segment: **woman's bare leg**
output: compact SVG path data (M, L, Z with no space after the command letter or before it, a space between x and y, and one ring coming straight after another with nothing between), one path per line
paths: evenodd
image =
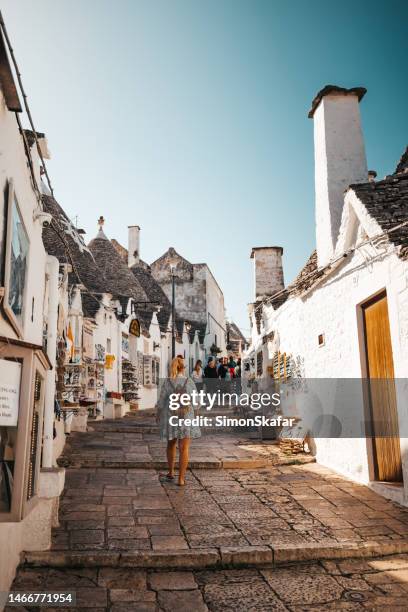
M181 486L185 484L185 475L187 470L189 459L189 451L191 439L189 438L179 439L179 475L178 482Z
M171 477L175 476L174 475L174 469L176 457L177 439L172 439L174 440L169 440L167 444L167 457L169 472L168 470L168 475Z

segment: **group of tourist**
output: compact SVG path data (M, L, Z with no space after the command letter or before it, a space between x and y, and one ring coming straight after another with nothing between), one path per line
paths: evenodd
M203 369L201 360L197 360L192 373L192 378L196 384L201 383L207 378L211 379L218 378L224 380L230 380L241 377L241 357L236 362L232 356L228 357L221 357L217 358L213 356L210 356L204 369Z

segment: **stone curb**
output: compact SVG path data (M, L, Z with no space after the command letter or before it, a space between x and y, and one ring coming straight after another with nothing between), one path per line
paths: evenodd
M132 425L112 428L99 426L95 427L91 425L92 429L92 432L101 433L136 433L155 434L159 433L157 427L151 426L145 425L147 426L139 425L136 426L132 424Z
M202 469L212 469L216 470L227 469L256 469L268 467L277 467L283 465L294 465L306 463L316 463L315 457L311 457L310 459L301 461L297 458L290 459L274 463L273 461L256 459L223 460L205 461L190 461L189 465L189 469L197 470ZM167 468L167 462L163 461L132 461L90 460L83 460L77 461L69 457L62 456L56 461L60 467L77 469L84 468L123 469L149 469L162 470Z
M317 543L315 544L307 544L301 547L292 545L288 545L280 547L273 547L275 565L286 564L290 562L316 561L326 559L363 558L368 558L395 554L408 553L408 539L406 540L398 540L387 542L378 542L372 541L335 543L326 545Z
M131 568L135 567L148 569L161 568L165 568L202 569L219 567L220 563L220 555L218 549L203 549L199 550L176 550L171 552L159 551L146 551L122 553L118 566Z
M220 548L161 551L112 552L108 551L53 551L27 552L22 554L21 562L25 565L37 567L125 567L151 569L163 568L176 569L200 569L241 567L274 566L297 562L316 561L328 559L369 558L408 552L408 539L391 542L380 542L350 543L322 545L318 544L306 544L302 547L290 546L274 546L220 547Z
M247 460L243 459L241 460L225 460L221 462L222 468L225 469L246 469L261 468L266 467L269 465L274 465L273 463L267 460Z
M77 461L69 457L61 457L57 460L58 466L78 469L83 468L119 469L146 469L161 470L166 469L168 464L164 461L136 461L126 460L122 461L98 460L85 460ZM222 469L222 462L217 460L213 461L193 461L195 460L189 462L189 469Z
M183 550L165 551L141 551L129 552L89 551L51 551L29 552L23 553L21 561L24 565L39 567L100 567L155 568L173 568L201 569L219 567L221 559L220 552L216 549Z

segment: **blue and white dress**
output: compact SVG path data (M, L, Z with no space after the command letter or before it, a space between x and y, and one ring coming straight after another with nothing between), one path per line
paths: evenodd
M201 432L199 427L194 425L188 426L184 424L171 425L169 421L171 416L178 416L177 410L171 410L169 406L170 402L170 395L174 393L185 393L190 394L197 388L191 378L181 377L174 379L165 379L162 381L161 388L159 392L159 398L156 406L158 411L160 435L161 440L169 441L170 440L188 438L197 438L201 436ZM191 419L195 416L192 404L189 405L182 419Z

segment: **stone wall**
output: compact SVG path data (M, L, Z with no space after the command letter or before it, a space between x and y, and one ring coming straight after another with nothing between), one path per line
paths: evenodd
M225 353L225 340L226 330L224 296L210 270L206 264L191 264L170 248L169 252L152 264L152 273L171 302L172 298L172 282L170 269L169 256L174 257L176 262L175 271L175 304L178 317L188 322L200 323L207 326L204 342L205 351L208 355L210 346L215 342Z

